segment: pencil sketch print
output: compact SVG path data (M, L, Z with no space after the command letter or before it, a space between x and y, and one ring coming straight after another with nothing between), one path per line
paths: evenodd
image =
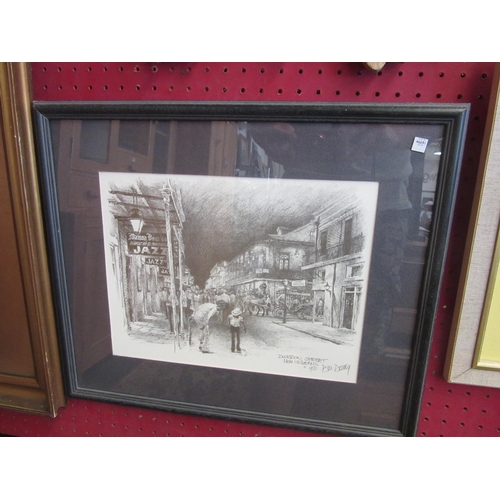
M100 183L111 335L114 355L152 360L340 382L355 383L357 378L379 185L374 182L326 181L100 172Z

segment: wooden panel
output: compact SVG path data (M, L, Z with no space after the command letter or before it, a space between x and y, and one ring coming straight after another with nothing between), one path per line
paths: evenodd
M1 278L0 283L0 380L10 375L33 378L35 377L35 371L29 333L29 323L22 283L21 264L19 257L12 208L12 198L9 183L7 168L7 160L3 140L0 144L0 231L2 243L1 248L0 271Z
M54 317L42 221L34 152L30 110L31 105L27 65L20 63L0 63L0 229L2 236L2 246L0 294L0 407L55 416L58 408L65 404Z

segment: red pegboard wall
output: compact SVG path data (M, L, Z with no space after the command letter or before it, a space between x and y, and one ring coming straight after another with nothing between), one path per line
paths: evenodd
M431 351L417 436L500 436L500 390L447 383L443 377L443 369L460 271L483 136L494 67L494 63L388 63L380 72L373 72L359 63L32 63L34 100L187 100L276 101L471 103L471 112L457 202L443 284ZM17 436L314 436L320 434L159 411L71 399L55 419L0 409L0 433Z

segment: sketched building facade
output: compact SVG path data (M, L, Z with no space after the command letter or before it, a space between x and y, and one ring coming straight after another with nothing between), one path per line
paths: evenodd
M278 295L282 292L285 280L296 283L300 286L294 286L294 292L304 294L309 293L311 284L309 279L309 272L303 270L303 266L307 263L308 257L314 246L309 228L305 226L295 230L286 230L278 227L277 234L271 234L265 239L255 243L248 247L229 262L226 267L226 287L233 289L237 295L244 295L257 292L264 283L272 301L276 301Z
M360 309L360 298L366 287L364 276L367 276L365 246L365 224L361 205L355 194L348 194L337 199L324 209L314 215L314 251L309 254L309 261L301 268L312 273L312 285L313 301L315 305L321 299L324 304L323 324L335 328L355 330Z
M111 222L109 239L111 262L116 282L115 287L121 299L123 314L123 323L128 327L134 322L143 321L146 316L162 312L162 307L160 303L161 289L165 288L170 297L176 297L172 302L173 323L182 331L183 321L179 306L183 301L184 286L191 275L184 262L184 244L182 236L182 229L185 218L180 197L168 180L162 186L154 186L143 183L139 177L134 183L117 188L111 187L108 191L108 204L110 208ZM135 220L140 221L139 226L134 226Z

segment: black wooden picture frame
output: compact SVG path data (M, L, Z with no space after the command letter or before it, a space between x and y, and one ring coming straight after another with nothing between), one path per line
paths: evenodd
M43 207L51 261L51 278L69 396L336 434L360 436L413 436L416 430L445 256L449 237L469 111L469 105L246 103L220 102L34 102ZM358 337L357 376L348 383L279 372L259 371L257 355L249 350L246 357L257 359L251 370L193 362L182 363L131 355L117 355L110 325L109 276L112 265L106 260L99 172L136 176L201 176L233 178L235 208L250 182L310 182L313 188L331 182L374 183L379 193L373 209L374 228L365 281L360 281L358 261L348 261L360 249L332 243L334 231L317 217L304 248L304 259L293 274L286 260L244 268L245 285L229 274L231 263L263 242L260 232L248 246L209 262L224 269L224 286L238 296L242 290L253 299L245 301L246 319L256 330L274 322L278 330L286 320L303 326L296 329L311 338L311 323L326 332ZM160 318L158 278L178 273L174 266L160 274L160 262L147 261L144 279L130 271L135 286L134 299L149 300L144 309ZM183 300L183 289L209 282L207 275L196 276L195 246L218 244L215 238L195 244L186 239L181 253L191 265L192 277L163 278ZM185 346L188 317L179 331L181 305L171 339L158 330L152 343ZM128 330L150 320L136 315L124 286L122 296ZM354 296L363 298L363 321L359 332L345 317L353 318ZM115 245L127 277L135 258L118 241ZM295 362L322 371L318 358L306 358L294 351ZM265 240L280 241L299 233L301 228L286 228ZM289 301L292 291L303 298L302 317ZM119 203L131 211L138 195L133 191ZM334 233L339 243L354 231L350 225ZM264 283L273 294L267 305L260 301ZM230 329L225 322L214 327L215 336ZM317 308L318 298L331 301L321 310ZM342 366L331 362L328 369L341 372ZM157 227L152 215L145 223Z

